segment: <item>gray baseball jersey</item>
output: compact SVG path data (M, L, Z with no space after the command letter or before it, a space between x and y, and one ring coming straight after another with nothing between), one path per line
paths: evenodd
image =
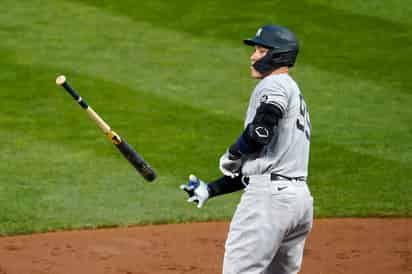
M247 176L252 175L274 173L289 177L299 177L308 175L309 148L310 142L310 131L311 127L308 110L298 86L292 78L287 74L274 74L266 77L259 82L251 96L245 120L245 127L251 122L255 116L258 107L263 102L275 105L282 111L283 116L280 120L276 132L278 133L265 148L258 154L254 154L250 155L246 158L242 168L242 173Z

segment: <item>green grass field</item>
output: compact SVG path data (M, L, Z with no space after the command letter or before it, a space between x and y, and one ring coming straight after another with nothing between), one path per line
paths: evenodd
M219 177L218 158L240 133L249 96L256 82L249 78L249 56L252 50L242 44L242 39L254 35L258 26L268 23L276 23L290 27L300 39L302 49L292 75L298 82L310 108L313 129L310 182L316 205L315 210L318 217L341 216L412 216L412 99L411 95L412 25L410 1L331 1L321 0L289 1L196 1L179 0L170 2L155 0L138 3L134 1L51 1L47 0L19 1L3 0L0 21L0 102L1 106L0 127L3 139L0 143L0 235L5 235L75 228L230 219L241 192L213 199L201 211L186 202L186 195L177 188L193 172L206 181ZM146 184L66 93L53 82L62 73L99 114L146 158L157 171L159 176L156 184Z

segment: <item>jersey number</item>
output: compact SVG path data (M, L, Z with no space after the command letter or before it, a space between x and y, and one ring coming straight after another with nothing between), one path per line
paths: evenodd
M304 132L307 139L308 140L310 140L311 129L311 125L309 115L306 104L302 95L300 94L299 93L300 105L300 114L297 119L296 124L297 128L303 132Z

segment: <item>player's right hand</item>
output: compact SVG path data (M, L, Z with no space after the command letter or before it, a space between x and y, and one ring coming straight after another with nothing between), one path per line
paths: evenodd
M189 180L187 184L180 185L180 189L184 190L189 196L188 200L186 201L197 203L197 208L201 208L209 198L210 196L208 189L208 187L206 183L199 179L194 175L191 174L189 177Z
M219 167L222 173L226 176L228 176L232 178L239 176L241 167L242 165L242 159L233 155L228 151L226 151L221 157L219 161Z

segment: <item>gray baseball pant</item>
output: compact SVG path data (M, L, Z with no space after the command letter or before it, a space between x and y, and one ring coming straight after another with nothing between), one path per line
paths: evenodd
M306 182L292 180L271 181L269 175L250 175L249 183L244 192L231 222L227 240L226 239L223 267L223 274L296 274L300 269L302 261L305 240L312 227L313 221L313 200Z

